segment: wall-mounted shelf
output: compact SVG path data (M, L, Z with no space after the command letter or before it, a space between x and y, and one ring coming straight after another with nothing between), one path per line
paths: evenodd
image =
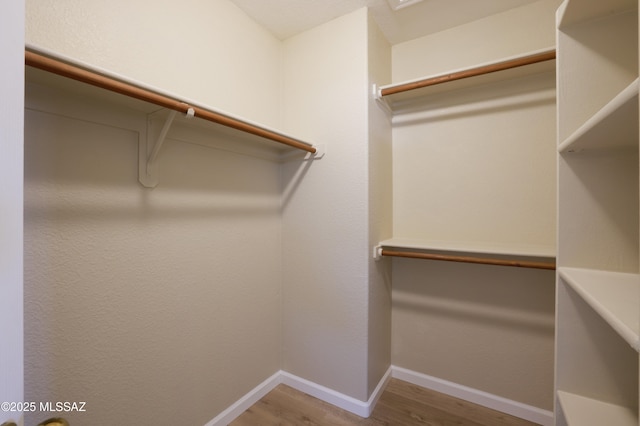
M576 152L588 149L609 148L637 148L638 128L635 124L638 116L638 99L639 79L636 79L589 119L558 146L558 152ZM615 133L611 133L611 129L616 129Z
M401 257L431 260L449 261L492 265L520 267L555 270L554 250L548 247L525 245L518 246L514 245L509 246L485 243L471 243L414 240L397 238L382 241L374 249L374 258L378 259L382 256Z
M637 351L640 351L640 275L636 274L565 267L560 267L558 271L559 275L622 337Z
M629 10L634 10L637 6L637 0L606 0L608 1L590 2L570 2L562 5L559 11L558 28L563 29L574 24L585 22L605 16L611 16Z
M166 114L160 129L150 128L146 138L140 141L140 181L144 186L153 187L157 184L157 172L154 161L174 120L183 124L188 120L196 127L208 129L232 140L264 145L265 149L271 150L275 156L284 160L297 152L306 153L309 159L320 159L324 154L324 148L304 141L267 127L197 103L123 77L52 53L29 47L25 52L25 63L28 67L26 78L28 82L75 93L88 98L99 99L115 104L159 118L159 109L177 112Z
M547 49L523 55L507 58L501 61L484 64L475 67L455 70L450 72L383 86L376 88L376 94L378 99L385 101L392 110L399 106L433 94L481 85L499 81L532 75L545 72L553 72L555 68L555 62L556 54L555 49Z

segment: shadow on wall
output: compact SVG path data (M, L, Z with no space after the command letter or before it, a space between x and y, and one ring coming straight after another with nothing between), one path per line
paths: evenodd
M394 259L393 272L392 319L392 363L397 366L544 409L553 410L553 375L555 288L555 271L407 259Z
M468 88L450 92L436 93L424 98L420 98L416 101L408 101L404 104L395 106L396 116L394 120L394 127L399 128L412 125L477 116L511 111L521 109L526 109L555 104L555 73L541 73L497 83L491 83L472 88Z
M450 320L476 324L483 323L493 326L513 328L525 328L538 333L553 335L554 329L554 294L555 272L551 271L520 268L420 260L403 260L396 260L402 264L394 268L393 285L393 301L395 309L421 312L433 316L446 317Z
M168 141L160 155L161 181L155 189L144 188L138 181L138 131L108 112L94 120L32 110L26 112L25 145L25 396L32 401L87 401L87 412L67 413L71 424L101 424L99 419L110 418L114 424L149 424L150 413L170 424L204 424L280 368L281 352L281 182L280 165L268 160L174 140ZM25 413L25 424L32 425L56 413ZM185 395L191 395L176 408L175 402ZM90 105L73 112L79 114Z
M26 110L25 165L25 179L27 187L26 212L30 217L55 217L66 222L98 217L102 220L196 219L209 220L213 217L249 217L277 214L296 189L297 185L313 162L293 159L300 166L283 184L280 164L269 160L205 146L205 141L191 143L177 140L168 140L159 157L160 182L156 188L144 188L138 181L138 146L139 130L60 116L39 111ZM49 198L45 204L40 201Z

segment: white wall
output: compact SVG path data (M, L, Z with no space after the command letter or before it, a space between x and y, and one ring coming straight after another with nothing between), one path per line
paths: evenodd
M371 266L369 228L370 203L368 95L368 18L366 9L361 9L285 41L285 71L284 124L288 131L327 146L326 157L310 166L288 165L284 170L285 180L299 174L304 176L297 187L291 189L283 207L284 233L284 303L283 308L284 370L362 401L369 399L371 379L369 375L371 333L386 332L369 330L369 303L381 304L376 299L385 290L380 278L370 285L376 272ZM381 363L378 359L372 367L380 377ZM380 151L384 142L377 141Z
M204 424L280 368L281 351L280 322L280 200L278 167L266 161L169 139L158 168L163 172L159 186L150 191L137 183L137 133L119 111L100 110L100 120L86 120L86 113L96 108L85 99L77 102L78 113L61 118L58 108L43 108L29 95L26 133L25 198L26 398L36 401L87 401L87 413L67 415L71 424L100 424L106 417L117 423L145 424L154 416L170 423ZM29 414L26 421L35 425L37 416Z
M99 0L27 0L27 42L120 74L176 94L273 127L280 125L280 109L281 43L229 1L188 0L178 2L165 0L151 3L144 0L126 1L115 5Z
M278 163L203 146L217 136L190 131L188 139L174 126L159 159L160 183L154 190L144 188L137 182L138 138L143 137L146 116L90 100L30 87L27 102L25 177L25 349L27 362L25 398L35 401L87 401L87 412L68 414L71 424L145 424L157 421L168 424L204 424L281 368L281 175ZM28 41L182 95L274 125L279 119L281 44L226 1L177 3L164 2L149 10L149 2L142 0L107 8L103 2L34 1L27 4ZM36 413L27 417L27 424L37 424L47 413ZM259 83L244 79L247 70L265 80Z
M321 161L278 164L192 145L173 130L160 159L161 180L157 188L148 191L136 183L137 137L144 132L144 116L36 88L29 89L26 186L27 355L27 398L39 400L90 398L93 411L70 419L95 424L118 406L118 422L142 424L150 413L167 421L194 424L206 422L280 368L361 401L367 400L390 365L390 283L371 256L371 246L391 233L390 125L371 99L370 81L390 82L390 48L364 8L280 44L225 1L159 6L146 14L156 19L140 23L147 31L119 24L127 14L143 11L144 0L130 2L119 12L95 2L62 1L29 3L27 40L34 44L269 125L327 147L328 153ZM196 38L199 48L178 46L172 37ZM172 403L186 394L195 396L178 411ZM161 44L171 46L167 66L155 66L167 60ZM245 80L245 69L265 81ZM174 26L170 35L158 23ZM196 71L185 78L184 69Z
M555 42L555 14L549 11L555 11L561 2L560 0L540 0L540 1L428 36L401 43L393 46L393 82L399 82L467 67L554 46Z
M433 96L418 109L394 118L393 148L393 236L454 242L524 244L554 247L555 243L555 76L548 74L523 80L517 80ZM547 410L553 409L553 350L554 274L549 271L402 259L393 261L392 361L395 365ZM393 47L393 81L400 81L471 66L550 47L555 43L555 10L559 2L546 0Z
M368 191L369 203L369 247L375 247L380 241L392 237L392 132L391 123L386 113L377 103L373 97L373 91L370 91L368 110L369 141L368 145L369 157L369 187ZM369 371L368 392L371 393L391 363L391 289L390 262L376 262L369 259L369 353ZM370 15L369 21L368 58L369 68L369 87L372 89L374 82L377 86L391 82L391 47Z
M4 2L0 7L0 55L3 59L0 63L0 93L0 153L0 224L0 344L2 351L0 358L0 401L15 402L24 402L23 371L23 245L22 240L23 220L22 215L23 193L23 89L24 61L23 57L24 33L24 1ZM0 415L0 423L7 421L15 421L21 424L21 413L1 410Z

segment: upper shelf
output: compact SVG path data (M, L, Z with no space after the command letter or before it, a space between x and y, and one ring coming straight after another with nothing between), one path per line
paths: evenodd
M589 119L558 146L558 152L577 152L585 149L631 147L638 147L638 101L639 79L636 79Z
M562 29L575 24L592 20L592 19L636 9L637 7L637 0L612 0L587 2L579 0L573 0L562 4L564 5L558 10L558 28Z
M274 142L289 149L304 151L315 155L319 149L309 143L269 128L197 103L192 101L188 101L162 91L125 78L121 76L64 58L57 55L31 47L25 51L25 62L27 66L35 68L92 86L133 99L156 106L179 112L187 116L192 116L216 124L270 143ZM39 75L40 82L47 77ZM78 88L73 89L87 91L87 88ZM139 104L136 109L145 110ZM56 82L59 87L65 83ZM106 97L113 96L106 93Z
M392 109L397 105L437 93L486 84L498 81L527 76L555 70L555 63L556 53L555 49L551 48L519 56L507 58L501 61L489 63L475 67L456 70L446 73L379 87L377 91L377 96L386 101Z

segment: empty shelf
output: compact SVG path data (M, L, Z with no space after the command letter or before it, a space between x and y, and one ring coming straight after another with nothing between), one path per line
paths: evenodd
M628 426L638 426L638 416L636 410L631 408L617 405L585 397L571 393L562 391L557 391L558 398L565 417L569 426L600 426L605 425Z
M619 334L637 351L640 350L640 274L562 267L558 270L560 277L567 283Z
M558 29L563 29L569 26L594 19L603 16L612 15L637 8L637 4L636 0L606 0L608 1L586 2L568 2L564 8L559 9Z
M626 147L638 147L638 96L639 80L637 78L560 144L558 148L558 152L574 152L588 149Z

